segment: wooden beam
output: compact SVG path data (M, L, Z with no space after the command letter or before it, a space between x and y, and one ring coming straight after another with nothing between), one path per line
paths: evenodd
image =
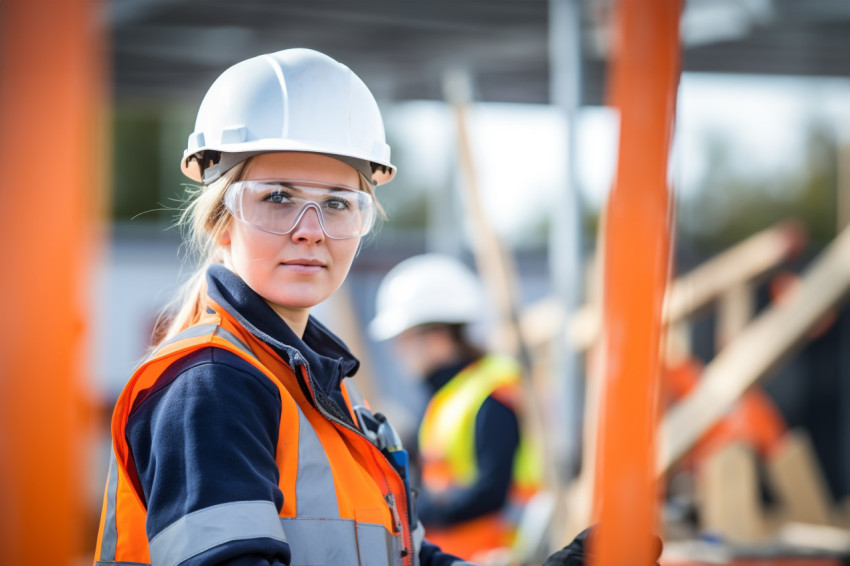
M767 462L768 478L782 506L785 521L818 525L831 525L833 521L833 506L826 480L822 472L813 446L807 434L800 429L789 432L783 440L782 444Z
M763 508L757 468L757 457L753 448L742 442L737 442L721 448L711 454L701 465L697 476L699 499L700 530L721 536L723 540L732 543L741 543L752 544L765 542L772 533L772 525Z
M716 349L720 350L734 340L747 326L755 311L755 293L751 284L741 284L730 288L720 296L718 303L715 339Z
M698 313L715 302L728 291L741 285L756 283L766 274L801 251L805 244L805 233L801 224L793 220L786 220L759 232L726 250L673 281L669 287L669 293L664 312L664 320L668 323L675 323ZM523 310L520 321L522 332L531 348L544 344L566 323L568 344L582 351L588 349L598 338L601 326L600 311L595 305L586 305L576 311L567 322L559 301L552 296L540 300Z
M462 174L466 217L470 220L474 256L478 272L493 301L497 315L493 345L496 350L515 356L523 368L523 386L526 408L520 418L527 432L542 442L544 481L550 488L558 489L561 475L556 468L552 436L545 433L552 428L545 421L544 401L538 398L536 385L546 374L541 359L532 357L528 350L519 321L517 286L518 277L512 254L496 232L483 207L468 122L468 111L472 98L472 78L464 71L449 71L444 77L444 91L455 117L459 163Z
M376 375L372 358L367 341L364 337L363 329L365 325L358 313L349 283L345 283L322 305L333 323L331 327L360 362L356 377L356 385L363 396L369 403L373 411L389 413L393 408L387 403L382 390L376 382ZM390 420L395 423L400 422L395 419Z
M512 255L500 238L486 214L482 203L475 160L469 130L469 107L472 102L472 79L466 71L456 69L445 73L443 84L445 96L452 109L455 119L459 168L463 179L462 186L466 214L472 233L472 247L478 273L492 298L497 316L494 341L495 348L518 357L529 372L531 365L518 322L517 287L517 275Z
M828 311L837 307L850 292L850 228L845 228L811 265L802 277L800 286L788 299L772 306L761 314L706 366L700 383L689 395L669 410L660 427L661 442L657 466L659 473L663 473L687 451L734 403L747 388L766 376L774 368L797 351L807 338L807 333L818 324Z
M783 262L801 251L806 241L804 229L800 223L794 220L787 220L755 234L677 279L671 290L668 303L665 310L665 318L668 322L677 321L697 313L709 306L727 291L746 283L756 283L760 278Z

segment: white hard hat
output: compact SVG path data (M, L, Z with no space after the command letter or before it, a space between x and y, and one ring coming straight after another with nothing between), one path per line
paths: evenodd
M410 328L426 323L479 323L484 315L484 289L475 274L461 262L453 257L439 254L424 254L404 260L387 273L378 288L376 302L376 315L367 329L374 340L387 340Z
M317 51L297 48L259 56L238 63L223 72L208 90L199 108L194 131L190 136L181 163L183 173L197 182L210 183L237 164L256 154L279 151L294 151L327 154L349 163L378 185L390 181L396 170L390 161L390 147L386 143L383 123L377 103L368 88L348 67Z

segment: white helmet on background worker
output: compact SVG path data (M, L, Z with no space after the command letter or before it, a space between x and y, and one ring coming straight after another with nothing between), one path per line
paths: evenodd
M208 90L199 108L194 131L190 136L181 163L183 173L197 182L210 183L237 164L256 154L277 151L297 151L331 155L353 166L376 184L388 183L396 172L390 161L390 148L386 143L383 123L377 103L368 88L348 67L317 51L297 48L259 56L240 62L223 72Z
M424 254L404 260L387 273L378 288L376 302L376 315L368 327L371 337L376 340L385 340L396 336L404 331L419 325L433 323L470 324L480 322L485 314L485 290L475 274L460 261L450 256L439 254Z

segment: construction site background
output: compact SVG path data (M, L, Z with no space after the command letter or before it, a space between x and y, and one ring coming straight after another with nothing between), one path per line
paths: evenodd
M707 68L698 58L704 45L725 45L734 59L736 42L784 29L799 9L797 32L826 24L850 31L850 9L831 2L813 2L822 10L809 12L781 0L737 3L715 0L685 2L682 29L683 62L670 167L675 213L671 280L683 278L762 233L793 240L771 265L687 313L667 330L673 341L671 360L693 362L696 376L755 319L786 299L850 221L850 39L831 48L842 72L779 66L780 53L764 56L770 71ZM555 440L562 483L574 482L583 466L587 381L593 369L584 354L595 339L566 338L562 346L576 356L574 388L558 385L567 373L547 341L570 331L593 333L593 322L533 317L534 309L562 292L565 277L578 295L574 313L599 301L598 265L605 206L617 163L617 116L604 100L604 69L587 62L575 105L567 110L531 79L526 94L486 89L492 68L470 65L463 70L472 87L465 118L481 202L488 221L512 258L519 314L527 315L529 334L552 332L529 351L549 370L547 379L535 383L557 414L544 432ZM186 188L177 165L201 92L157 95L140 87L151 60L168 60L167 45L182 23L180 10L152 0L146 3L103 2L107 51L116 63L111 75L105 65L106 88L115 95L99 110L103 137L99 175L103 184L102 216L96 219L100 243L92 257L81 395L94 409L95 434L81 476L81 555L91 554L97 527L109 448L108 422L114 401L136 364L145 355L156 316L194 266L174 224ZM699 455L716 480L732 469L754 472L712 505L699 500L717 489L693 476L694 460L683 459L665 479L663 508L670 540L730 542L769 554L783 535L783 548L811 549L799 541L817 541L815 551L831 556L850 556L850 315L837 300L784 359L780 359L759 379L758 390L778 412L784 429L803 436L795 446L815 468L814 493L796 496L819 499L812 520L784 521L796 527L819 526L836 530L782 530L780 479L747 431L733 430ZM361 327L373 317L377 284L390 268L407 257L428 251L447 252L475 265L475 222L465 185L458 116L446 84L433 84L429 90L409 93L404 85L377 89L399 176L377 193L390 218L363 245L343 293L316 310L316 316L341 334L364 363L362 378L375 401L405 435L413 434L424 393L399 367L386 345L367 341ZM381 51L346 62L346 45L311 45L309 37L285 28L276 36L275 49L298 45L322 49L353 67L380 76ZM579 6L580 51L589 59L615 2L566 3ZM242 28L209 21L217 51L259 49L269 44ZM504 18L525 16L523 31L556 34L551 22L533 28L533 18L558 6L559 1L533 3L527 13L511 2L496 3ZM431 44L435 79L448 80L454 69L435 37L449 29L447 22L434 18ZM359 18L331 17L321 25L352 28L388 10L384 2L365 2ZM385 26L420 28L421 12L393 11ZM754 503L753 516L729 518L724 497ZM566 192L577 210L567 251L556 233L573 220L561 200ZM176 59L189 68L223 63L197 53ZM736 37L715 31L718 14L741 26ZM489 18L477 30L474 16L463 22L470 37L488 27L505 31ZM575 253L574 272L562 273L554 254ZM164 47L154 53L128 55L141 44L155 45L159 37ZM325 7L301 7L314 18L341 6L331 2ZM428 51L395 36L392 49ZM541 543L562 543L564 525ZM268 4L254 1L257 27ZM540 60L538 66L546 76L552 61ZM490 327L479 329L482 340L493 336ZM466 49L484 49L467 37ZM722 273L748 271L738 264ZM755 256L773 253L768 243ZM559 499L564 515L572 511Z

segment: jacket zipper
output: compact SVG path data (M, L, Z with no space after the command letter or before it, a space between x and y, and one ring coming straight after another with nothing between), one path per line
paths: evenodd
M298 364L299 371L295 372L298 379L303 382L310 395L310 402L326 419L351 431L363 438L376 450L378 449L361 430L337 418L321 405L316 399L306 366ZM414 550L413 544L412 525L409 518L407 537L404 532L404 524L398 511L394 494L384 478L384 483L388 493L385 498L396 526L401 533L404 543L404 547L400 553L404 563L413 563L413 558L408 558ZM399 478L403 488L405 484L391 463L386 461ZM381 458L387 459L382 453Z
M397 508L394 494L390 491L385 497L385 499L390 509L393 518L394 524L395 529L399 532L403 532L403 525L399 514Z

